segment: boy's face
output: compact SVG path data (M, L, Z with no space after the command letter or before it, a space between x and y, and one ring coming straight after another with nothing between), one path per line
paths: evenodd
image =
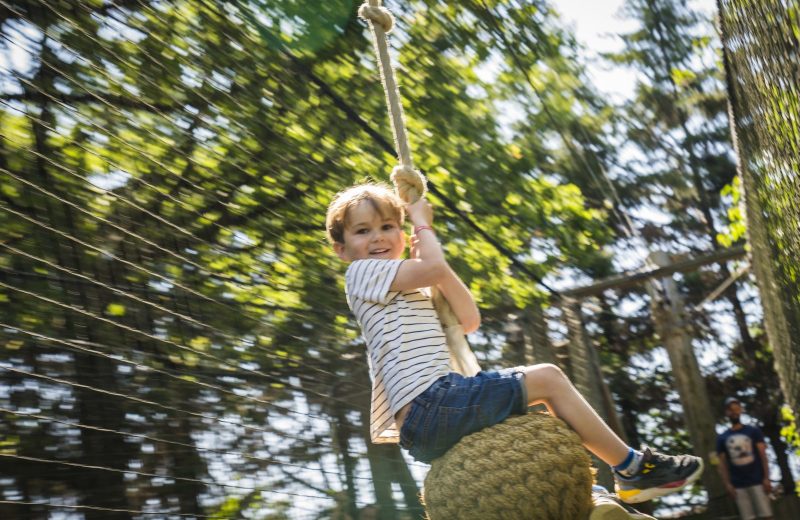
M334 249L339 258L348 262L363 259L401 259L405 248L405 235L398 221L390 215L384 216L373 205L370 201L364 200L348 211L344 234L344 243L334 243Z

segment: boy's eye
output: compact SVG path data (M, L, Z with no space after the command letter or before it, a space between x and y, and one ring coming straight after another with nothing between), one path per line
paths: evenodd
M392 224L384 224L383 226L383 230L389 230L394 228L394 225Z
M363 234L367 232L368 230L365 228L359 228L361 229L356 230L356 234Z

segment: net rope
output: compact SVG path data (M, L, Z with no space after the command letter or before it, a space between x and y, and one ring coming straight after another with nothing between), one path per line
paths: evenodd
M794 411L800 410L800 268L797 260L800 256L800 101L800 2L771 0L756 3L737 0L718 0L720 23L728 85L729 109L743 190L752 263L764 308L765 322L783 392Z

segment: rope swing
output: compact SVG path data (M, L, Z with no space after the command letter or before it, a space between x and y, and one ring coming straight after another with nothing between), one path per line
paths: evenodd
M426 180L423 174L414 168L399 91L389 55L387 34L394 28L394 18L388 10L380 5L380 0L369 0L359 8L358 15L368 22L373 36L373 41L378 61L379 70L391 122L394 141L399 163L393 170L390 178L399 197L407 204L415 202L426 195ZM436 288L432 289L432 299L447 339L452 369L466 376L473 376L481 370L474 354L467 343L463 329L447 301Z
M423 174L414 168L405 123L404 114L397 85L388 50L388 35L394 27L394 18L388 10L380 5L380 0L370 0L361 6L358 12L359 16L368 22L373 36L373 41L378 59L379 70L392 126L395 147L400 164L393 169L391 179L400 198L408 204L412 203L425 196L426 190L426 180Z
M463 438L443 456L434 460L425 481L423 498L429 520L562 520L566 518L586 518L591 507L591 483L590 458L576 433L560 420L549 415L533 413L512 418ZM426 179L413 165L399 92L389 54L387 37L394 25L394 17L376 0L367 0L357 12L370 26L387 103L399 165L392 170L391 179L400 198L407 203L413 203L426 194ZM434 288L432 298L447 338L452 370L472 377L481 370L467 342L461 326L444 297Z

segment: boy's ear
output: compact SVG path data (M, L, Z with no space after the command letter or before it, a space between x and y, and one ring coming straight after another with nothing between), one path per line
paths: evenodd
M344 243L340 242L335 242L334 241L333 246L334 251L339 258L344 261L348 260L345 256L344 247Z

